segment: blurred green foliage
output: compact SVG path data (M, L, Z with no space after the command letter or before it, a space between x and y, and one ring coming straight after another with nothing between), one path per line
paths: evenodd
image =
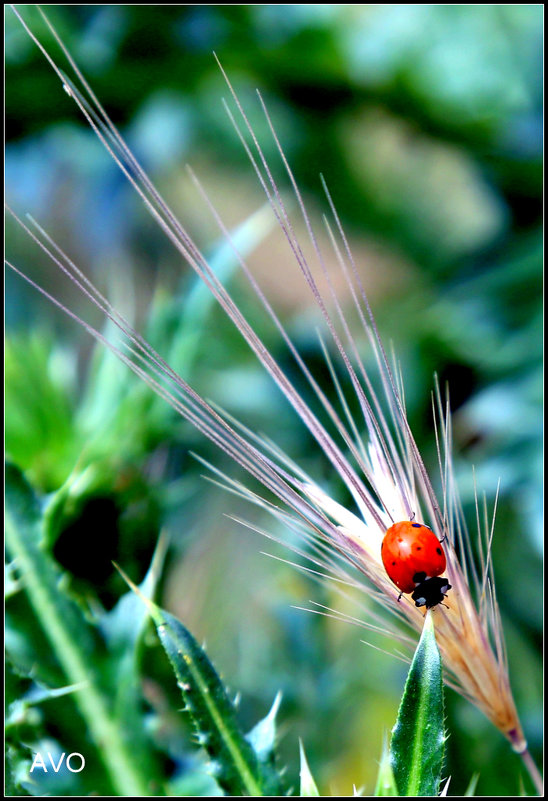
M190 162L231 227L239 225L265 202L219 100L228 92L211 53L215 50L251 116L270 160L279 163L253 91L260 88L302 190L317 219L325 206L318 175L323 172L361 269L384 340L392 340L402 367L410 422L432 476L437 465L430 399L434 371L449 388L454 414L455 464L472 531L475 517L471 464L475 464L477 485L493 501L499 476L501 487L493 552L514 692L533 755L541 756L541 570L542 9L540 5L410 5L162 6L47 6L49 15L103 103L175 211L208 254L219 254L219 232L190 186L183 165ZM145 575L161 527L170 533L173 546L164 584L164 601L207 645L226 682L244 692L242 715L249 725L265 714L279 688L283 691L281 752L297 787L297 738L302 737L313 774L324 794L350 794L353 783L372 791L384 731L392 725L406 667L363 645L354 627L290 608L313 601L341 607L331 589L258 553L265 545L222 514L258 518L253 510L203 481L191 449L236 477L239 471L111 357L99 350L91 354L87 335L14 276L7 274L6 443L8 454L43 494L59 490L48 547L87 614L115 608L125 590L111 563L114 558L136 582ZM255 430L264 430L301 465L344 500L322 457L220 311L204 299L192 278L86 126L50 69L8 8L6 15L6 196L17 213L29 212L147 335L199 393L214 399ZM463 794L473 773L479 772L478 794L517 794L519 763L489 723L464 700L448 692L447 775L452 775L450 794ZM180 716L167 712L177 708L177 692L157 643L144 649L141 668L154 740L164 742L166 766L188 794L212 793ZM303 355L329 394L333 394L315 331L318 320L275 236L267 235L251 261ZM101 319L20 231L7 224L9 259L93 324ZM274 355L298 383L278 335L257 310L232 264L224 265L224 278ZM40 736L62 747L75 730L66 696L40 706ZM33 644L40 659L49 651L32 626L29 610L16 588L7 608L14 615L17 649ZM54 45L32 6L22 11L48 47ZM27 691L30 680L13 673L14 697ZM247 233L247 250L256 246L256 233Z

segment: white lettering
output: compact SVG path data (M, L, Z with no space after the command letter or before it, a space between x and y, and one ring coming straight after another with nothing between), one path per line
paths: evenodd
M73 773L79 773L85 768L85 758L78 752L72 752L66 759L66 766L69 771ZM39 751L34 756L32 765L30 769L30 773L37 769L42 769L45 773L49 772L43 757ZM55 773L59 772L63 764L65 757L65 752L63 752L59 758L57 765L51 753L48 751L46 755ZM71 758L76 760L80 760L80 765L74 768L71 764Z
M47 773L47 769L43 759L40 753L41 752L37 752L34 757L30 772L31 774L36 768L40 768Z
M48 752L49 759L55 773L59 772L65 756L65 752L62 753L58 763L57 766L56 766L54 761L52 755Z
M85 760L82 754L76 752L72 752L67 758L66 762L68 770L74 773L80 772L85 766ZM81 763L79 768L76 769L71 767L69 763L72 757L76 757L79 758Z

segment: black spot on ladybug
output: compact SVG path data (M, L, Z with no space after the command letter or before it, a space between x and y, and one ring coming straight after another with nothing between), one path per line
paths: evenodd
M421 546L417 546L416 549L417 551L422 549L422 548Z
M421 528L422 526L422 525L417 523L413 523L412 526L413 527L417 528Z
M440 556L442 553L442 549L438 547L437 546L436 551Z
M396 563L394 560L392 563L392 566L395 566L396 564Z

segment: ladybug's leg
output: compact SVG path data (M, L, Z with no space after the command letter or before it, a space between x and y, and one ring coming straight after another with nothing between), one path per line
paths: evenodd
M400 602L402 595L403 597L403 592L400 592L399 596L398 597L397 601Z

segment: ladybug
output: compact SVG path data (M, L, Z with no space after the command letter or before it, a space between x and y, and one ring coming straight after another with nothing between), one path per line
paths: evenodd
M381 557L388 576L401 591L398 602L404 593L411 593L417 607L424 606L428 609L442 602L446 594L451 587L447 578L440 577L446 567L446 557L441 544L432 530L423 524L410 521L403 521L394 524L387 530L381 546Z

